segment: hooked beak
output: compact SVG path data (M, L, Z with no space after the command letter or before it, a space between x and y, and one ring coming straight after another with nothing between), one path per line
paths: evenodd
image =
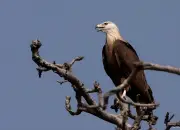
M105 27L101 24L97 24L95 28L97 31L97 32L102 31L102 29Z

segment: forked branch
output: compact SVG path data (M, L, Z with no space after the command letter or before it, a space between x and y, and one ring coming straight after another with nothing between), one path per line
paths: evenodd
M166 129L164 130L169 130L173 127L180 127L180 121L176 122L171 122L172 118L173 120L174 114L170 116L169 113L170 112L167 112L165 117L164 124L166 125Z

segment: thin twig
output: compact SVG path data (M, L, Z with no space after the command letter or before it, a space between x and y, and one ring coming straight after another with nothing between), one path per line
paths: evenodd
M93 85L93 89L87 89L86 92L89 93L99 93L97 92L102 91L100 87L98 82L96 80Z
M84 57L83 56L79 56L75 58L70 62L69 66L70 64L70 67L72 67L76 61L80 61L84 59Z
M71 98L70 96L66 96L65 105L66 109L72 116L81 114L82 110L81 110L78 108L76 112L73 112L71 108L70 102Z
M57 82L61 85L68 82L67 80L59 81L57 79Z
M87 108L100 108L98 107L102 106L103 102L102 90L99 83L96 81L94 83L94 88L92 90L88 90L85 92L90 93L94 93L95 91L98 95L98 99L99 105L86 105Z
M102 90L99 83L96 81L95 80L94 87L95 91L96 90L98 94L98 98L99 106L102 106L103 102L103 99Z

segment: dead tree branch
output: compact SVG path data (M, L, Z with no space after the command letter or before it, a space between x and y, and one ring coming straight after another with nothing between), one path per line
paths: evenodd
M82 57L80 58L74 59L70 64L60 65L60 66L55 63L50 63L40 57L39 53L39 49L41 46L42 45L40 41L38 40L33 40L31 46L32 55L32 59L37 65L47 69L47 70L51 70L57 74L61 77L62 77L66 80L72 84L72 86L73 86L77 87L75 88L78 92L85 100L87 102L87 106L86 104L86 103L81 103L81 109L76 112L72 112L70 105L70 100L68 97L66 100L66 108L72 115L76 115L80 113L80 110L83 111L87 112L106 121L116 125L121 128L122 128L123 124L123 119L120 118L116 115L108 113L104 111L99 107L93 108L85 107L88 106L94 105L92 106L97 106L96 102L92 99L90 95L88 94L84 84L72 74L69 68L71 68L75 61L78 61L82 59ZM131 125L126 123L126 127L125 125L126 130L130 130L131 126Z
M91 90L86 89L85 85L75 76L72 73L72 66L73 66L75 62L80 61L84 58L82 57L78 57L74 58L71 62L62 64L56 64L56 62L51 63L43 59L39 54L39 50L42 44L39 40L33 40L31 45L32 59L38 66L37 70L38 72L39 77L41 77L42 73L48 71L52 71L62 78L64 79L61 81L56 81L61 84L68 82L70 83L76 94L77 106L77 110L74 112L71 107L70 103L71 97L67 96L65 102L65 107L68 112L72 115L79 115L83 112L85 112L93 115L99 118L115 125L116 125L119 130L136 130L140 128L140 122L143 120L147 121L149 117L147 116L142 112L142 115L138 116L132 115L129 110L128 112L127 110L129 105L152 107L160 105L158 104L146 104L134 103L131 99L127 97L125 101L123 98L120 98L122 104L119 104L121 106L122 105L120 115L117 115L109 113L105 110L108 104L108 100L110 96L115 94L118 92L122 91L123 88L127 87L130 81L137 72L142 69L149 70L163 71L180 75L180 69L178 68L173 67L169 66L163 66L156 64L141 62L135 63L135 68L127 79L120 85L118 87L111 90L103 95L102 90L99 83L95 82L94 84L94 88ZM174 117L169 117L169 115L166 115L165 123L166 125L166 130L169 130L171 127L180 126L180 122L170 122L170 120ZM97 104L90 95L90 93L97 93L99 100ZM129 117L135 120L133 125L131 126L127 121L128 117ZM82 102L81 98L85 98L85 102ZM117 105L113 107L116 109L120 106Z

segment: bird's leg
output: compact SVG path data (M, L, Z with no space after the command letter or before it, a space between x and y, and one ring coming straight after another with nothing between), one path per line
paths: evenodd
M122 98L126 100L126 90L123 90L123 93L121 97Z

